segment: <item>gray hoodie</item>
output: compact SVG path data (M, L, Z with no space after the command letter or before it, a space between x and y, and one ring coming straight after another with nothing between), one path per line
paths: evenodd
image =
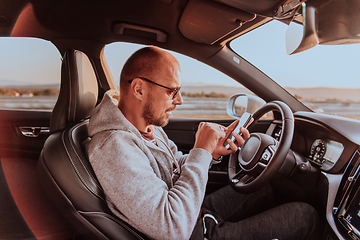
M153 127L155 137L158 146L144 139L136 128L128 121L117 107L117 97L110 92L106 92L102 101L91 116L88 130L91 137L89 148L89 159L108 199L110 209L119 217L149 237L155 239L189 239L196 223L204 197L210 163L212 158L210 153L203 149L192 149L189 154L185 155L178 151L176 146L167 136L161 127ZM174 185L172 179L173 161L181 175Z

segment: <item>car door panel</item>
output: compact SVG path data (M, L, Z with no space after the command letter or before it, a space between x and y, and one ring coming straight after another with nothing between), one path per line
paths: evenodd
M45 141L49 134L46 130L49 126L51 111L16 110L0 110L0 152L2 156L10 154L10 156L18 155L22 155L35 157L39 155L40 152ZM34 134L38 134L37 138L29 135L21 132L22 131L29 131L32 129L34 130Z
M34 236L24 220L12 196L9 188L3 171L2 164L0 166L0 203L1 201L0 208L1 215L0 220L0 239L6 239L11 237L11 239L34 239Z
M51 111L0 110L0 198L0 210L1 214L0 223L0 239L67 239L73 236L73 232L61 215L55 209L46 196L41 187L37 177L37 165L38 157L45 141L49 134L46 130L49 126ZM27 130L35 129L34 132L37 138L27 132L25 135L21 132L20 128Z

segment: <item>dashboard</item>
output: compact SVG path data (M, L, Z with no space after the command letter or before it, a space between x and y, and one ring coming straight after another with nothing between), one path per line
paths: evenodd
M342 143L330 139L326 139L321 138L314 140L310 148L308 158L309 156L309 161L319 166L323 170L329 170L336 164L340 157L344 149L344 147Z
M294 114L295 120L295 124L294 137L291 149L297 152L306 158L314 166L318 168L328 181L328 186L326 208L327 229L326 240L345 239L360 239L360 139L360 121L346 118L321 114L304 112L298 112Z
M319 174L319 179L309 180L310 175L296 175L301 180L292 180L298 183L294 188L301 185L304 189L294 191L303 191L300 195L308 195L305 189L317 189L315 194L313 191L311 197L316 198L315 202L322 202L321 208L326 219L325 240L350 239L355 239L360 240L360 121L336 116L307 112L297 112L294 114L295 124L293 140L291 150L301 157L302 161L308 162ZM275 119L265 133L279 140L282 130L281 121Z
M298 112L294 114L295 120L294 140L291 148L295 151L306 157L312 163L317 166L325 173L342 174L353 155L359 147L360 143L360 121L351 119L328 115L304 112Z

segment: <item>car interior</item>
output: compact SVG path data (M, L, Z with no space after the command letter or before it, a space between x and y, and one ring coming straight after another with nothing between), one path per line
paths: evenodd
M251 112L255 120L248 130L264 141L274 142L274 147L264 146L256 154L260 163L241 161L241 151L224 157L223 161L210 169L207 190L207 194L229 184L240 192L252 192L270 181L282 202L300 201L312 204L321 216L323 239L360 239L359 191L360 157L360 122L353 119L323 114L314 112L266 75L233 51L229 45L231 41L271 21L280 21L288 25L301 8L304 17L307 12L308 22L314 21L316 15L323 34L316 37L317 44L342 44L348 41L354 43L360 42L360 28L344 17L350 5L343 6L336 0L252 0L178 0L86 1L0 0L0 37L21 38L38 38L51 42L61 54L61 83L58 98L52 111L38 110L16 110L0 109L0 239L148 239L147 236L114 215L110 210L104 193L88 160L86 147L89 140L87 129L90 115L107 90L118 90L118 79L113 78L104 58L104 46L116 42L124 42L155 46L183 54L215 68L241 84L266 103ZM182 152L188 153L194 145L197 126L205 119L172 118L164 130ZM313 28L310 35L305 30L302 43L290 50L291 54L313 47L315 33ZM228 105L229 119L212 119L211 121L227 126L237 117L234 98ZM24 136L21 131L25 126L32 131L39 130L35 136ZM345 21L352 31L340 30L331 35L331 28L341 28ZM239 98L244 97L248 99L249 104L258 101L245 94L239 94ZM360 5L359 1L351 0L352 7ZM355 21L358 11L348 15ZM263 118L269 112L273 112L273 118ZM270 161L266 160L264 152L271 154Z

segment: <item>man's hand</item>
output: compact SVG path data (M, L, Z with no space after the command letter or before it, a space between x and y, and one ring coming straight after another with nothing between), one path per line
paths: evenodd
M212 154L217 146L218 142L224 141L226 134L225 130L226 128L220 125L215 123L201 122L199 126L196 134L196 138L194 148L202 148L206 150L210 153Z
M196 138L194 148L202 148L206 150L211 153L214 159L218 159L221 156L236 152L240 146L244 144L245 140L249 138L250 134L248 130L242 127L240 129L241 135L236 133L232 133L233 129L237 126L239 120L237 120L227 127L214 123L207 123L203 122L199 124L198 130L196 134ZM228 140L229 146L230 144L230 148L228 151L224 146L224 142L227 138L229 134L233 134L235 138L235 142Z
M240 146L242 146L246 140L250 137L250 135L249 131L245 128L241 127L240 130L241 133L239 134L232 132L238 123L239 120L236 120L230 125L226 128L224 126L225 138L223 139L219 139L219 140L213 153L212 154L213 158L216 159L220 158L222 156L230 154L236 152ZM225 139L227 139L227 143L229 143L230 147L229 151L224 147L224 143ZM235 137L235 141L233 142L226 138L231 134ZM251 123L253 120L252 118Z

